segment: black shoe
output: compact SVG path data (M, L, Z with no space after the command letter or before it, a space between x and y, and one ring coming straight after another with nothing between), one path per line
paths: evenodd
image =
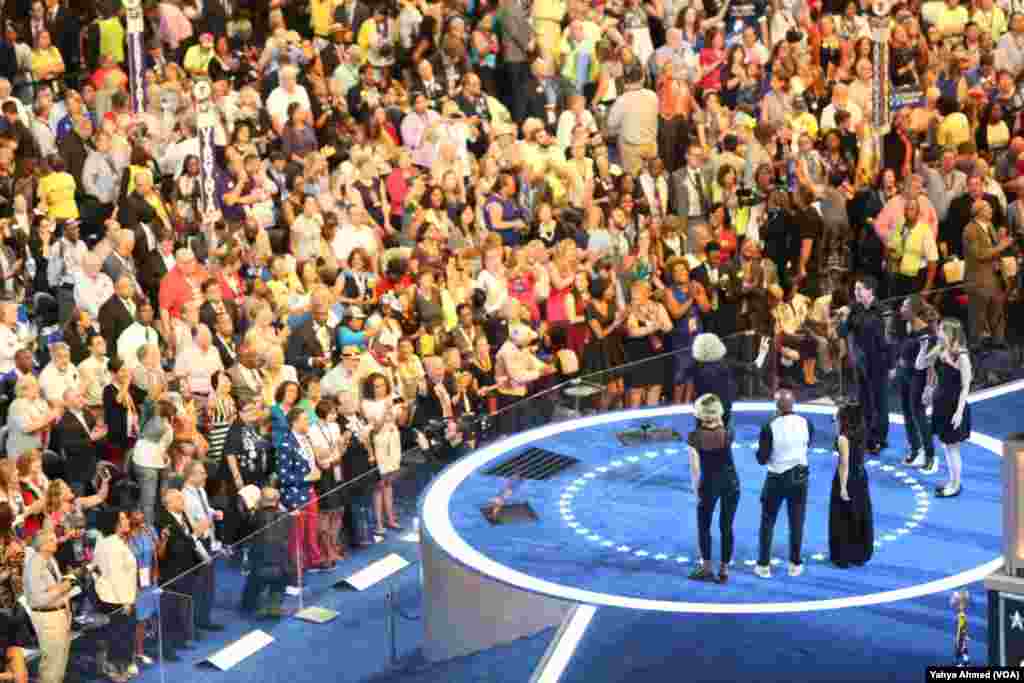
M167 650L163 652L162 659L165 661L173 662L177 662L181 661L181 657L173 650Z
M959 496L962 490L962 485L957 487L955 490L947 486L937 487L935 495L940 498L950 498Z
M224 626L213 622L198 625L198 628L206 631L217 632L224 630Z

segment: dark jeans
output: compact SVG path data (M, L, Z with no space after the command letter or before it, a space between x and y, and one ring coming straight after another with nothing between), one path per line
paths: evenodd
M899 392L906 433L911 451L916 454L923 447L925 455L928 459L934 458L934 445L932 437L930 420L926 413L922 398L923 391L927 381L927 373L902 368L897 376L899 384Z
M526 430L536 426L537 404L526 397L498 394L497 399L498 414L496 418L496 428L500 436L506 436Z
M857 371L859 402L863 408L868 445L886 444L889 429L888 386L887 375L883 373L868 373L858 366Z
M796 466L781 474L768 473L761 496L762 512L759 540L759 554L758 565L769 566L775 524L782 502L786 501L789 527L789 560L795 564L800 564L803 532L806 509L809 470L807 466Z
M110 623L104 631L104 636L109 638L108 645L108 661L118 667L126 667L134 661L135 633L136 622L134 609L130 612L126 613L124 606L108 603L98 600L97 609L110 618Z
M711 562L712 556L711 525L716 505L720 501L719 527L721 539L721 562L727 564L732 560L734 544L733 525L740 497L740 490L735 470L714 475L712 480L702 479L699 489L699 500L697 510L698 536L701 555L704 561Z

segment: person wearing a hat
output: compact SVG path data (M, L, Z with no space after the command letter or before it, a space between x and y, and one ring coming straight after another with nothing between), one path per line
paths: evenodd
M195 77L202 77L207 75L209 70L209 66L215 55L214 42L214 37L212 33L204 33L200 36L199 43L190 47L186 52L184 60L184 67L190 76Z
M688 436L690 466L693 490L697 497L697 524L701 561L688 578L695 580L715 580L720 584L728 581L728 566L732 559L734 545L733 524L740 497L740 486L732 454L734 434L723 422L723 404L715 394L703 394L694 403L696 427ZM721 553L719 571L716 577L712 572L711 525L715 509L720 501L719 524L721 536Z

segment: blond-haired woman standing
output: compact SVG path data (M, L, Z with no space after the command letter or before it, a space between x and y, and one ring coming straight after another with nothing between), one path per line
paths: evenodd
M958 496L961 491L961 476L962 464L960 445L971 436L971 418L970 407L967 402L972 376L972 367L964 333L961 323L954 319L944 319L938 326L938 343L928 349L927 343L922 345L915 364L919 371L931 367L930 380L923 399L926 404L930 401L932 406L931 431L944 446L947 466L949 470L949 482L936 489L936 496L941 498Z

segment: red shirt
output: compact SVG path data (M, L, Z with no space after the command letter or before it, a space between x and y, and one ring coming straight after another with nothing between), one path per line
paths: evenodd
M207 278L205 271L197 269L190 283L176 265L162 280L159 292L159 307L168 311L173 318L180 317L183 306L193 299L202 299L202 284Z

